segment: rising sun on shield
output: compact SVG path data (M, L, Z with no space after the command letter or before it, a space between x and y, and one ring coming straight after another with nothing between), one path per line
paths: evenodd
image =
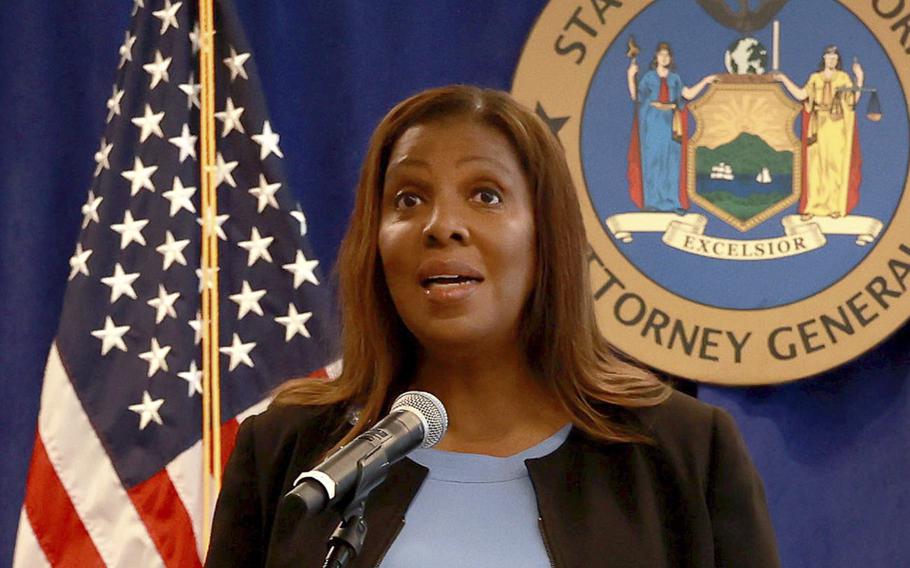
M790 99L772 78L759 75L720 75L717 83L713 84L702 98L688 106L698 125L688 147L687 168L687 188L690 199L709 212L741 231L745 232L794 204L799 198L801 169L800 142L794 132L794 123L802 107Z

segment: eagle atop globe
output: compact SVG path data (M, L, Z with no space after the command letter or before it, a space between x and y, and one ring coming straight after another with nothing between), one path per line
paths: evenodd
M764 74L767 68L768 58L767 48L754 37L744 37L733 42L725 52L725 66L728 73L742 75L759 75Z

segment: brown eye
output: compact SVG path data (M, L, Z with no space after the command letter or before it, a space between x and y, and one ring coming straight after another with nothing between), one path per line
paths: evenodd
M473 196L472 199L479 201L486 205L499 205L502 201L502 195L498 190L491 188L481 188L476 191Z
M421 203L421 198L416 194L409 192L399 192L394 199L394 204L396 209L410 209Z

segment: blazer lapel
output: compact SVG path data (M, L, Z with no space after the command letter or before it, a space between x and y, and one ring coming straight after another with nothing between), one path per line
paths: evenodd
M619 443L609 444L591 440L574 428L567 441L556 451L546 456L526 462L536 494L544 532L557 566L564 567L584 566L635 567L658 568L664 566L673 553L667 549L665 520L660 512L664 511L665 491L659 480L664 477L658 464L663 461L648 455L658 450L642 444Z
M404 459L390 467L387 479L370 494L365 507L365 518L368 528L363 549L351 568L371 568L377 566L403 526L406 511L428 473L426 468L408 459Z

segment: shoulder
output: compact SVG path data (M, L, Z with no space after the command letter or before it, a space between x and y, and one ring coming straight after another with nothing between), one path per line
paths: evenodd
M675 390L666 401L656 406L639 409L633 411L646 434L650 436L661 453L677 468L683 469L703 481L707 480L717 452L727 452L746 453L733 418L726 411Z
M732 417L725 411L680 393L674 393L666 402L641 413L641 421L650 431L661 454L686 495L693 495L692 490L699 490L701 497L693 497L708 515L716 566L759 567L775 567L780 565L763 484Z
M225 475L225 484L232 477L247 485L250 491L254 487L265 510L272 512L276 510L278 500L293 484L294 479L303 470L311 469L343 436L350 426L346 419L346 407L339 405L325 406L273 405L263 413L250 417L241 424L234 451L231 456ZM270 523L271 513L267 516Z
M779 566L774 534L767 506L763 484L732 418L726 411L675 391L663 404L633 411L645 433L651 436L654 445L642 452L660 464L662 491L669 496L675 490L676 511L685 506L695 518L707 519L701 534L710 534L716 566L759 567Z
M286 463L292 455L306 461L312 461L344 435L346 423L346 409L340 405L324 406L272 405L263 413L249 417L240 426L237 444L238 450L248 452L258 465L267 469Z
M674 390L665 401L655 406L639 408L632 411L652 434L663 435L672 435L682 426L688 429L700 430L708 427L713 419L714 412L720 411L720 409L679 391Z
M242 422L241 427L250 430L255 439L263 438L270 439L273 443L278 439L282 439L322 428L328 422L334 422L338 420L342 409L337 405L325 406L281 405L273 404L260 414L252 416Z
M222 486L215 510L207 566L251 566L263 564L279 500L288 489L299 472L312 466L315 461L341 437L335 433L344 431L338 427L345 423L343 409L339 407L293 406L272 406L262 414L251 416L242 422L224 474Z

